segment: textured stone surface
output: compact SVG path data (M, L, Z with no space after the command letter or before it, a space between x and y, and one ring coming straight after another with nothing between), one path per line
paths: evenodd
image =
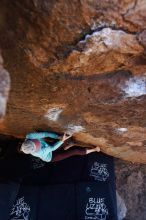
M60 1L50 0L25 0L21 2L18 0L12 1L2 0L0 4L0 43L5 61L5 65L7 69L11 74L12 87L8 104L7 112L5 120L0 128L0 133L22 137L28 132L34 130L46 130L48 129L60 132L68 131L74 135L75 139L84 143L94 145L99 145L102 151L110 155L127 160L146 163L146 57L145 52L146 46L145 42L146 20L145 18L146 0L126 0L122 1L114 0L93 1L86 0Z
M122 161L117 159L116 164L116 171L117 189L118 193L123 201L127 209L126 216L123 220L135 220L139 219L140 220L144 220L146 215L145 203L146 199L146 165L140 165ZM123 210L124 211L125 207Z
M77 49L72 51L64 62L60 64L55 66L52 70L54 72L65 72L73 74L82 74L83 76L97 74L101 74L111 72L123 68L133 72L134 73L138 73L139 69L137 68L137 64L134 64L134 60L139 59L140 54L144 53L144 49L139 43L136 37L136 35L128 34L126 32L119 30L113 30L110 28L104 28L100 31L96 31L91 34L86 36L84 40L80 41L77 46ZM146 64L141 67L141 71L145 71ZM143 43L145 41L142 39Z
M1 121L4 117L6 112L6 108L7 102L10 86L10 81L9 74L3 67L3 62L1 54L0 57L0 123Z

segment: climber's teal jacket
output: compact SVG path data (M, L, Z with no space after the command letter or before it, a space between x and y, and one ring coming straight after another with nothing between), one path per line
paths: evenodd
M63 141L59 141L53 145L54 146L48 144L43 138L49 137L52 138L57 139L58 137L58 135L52 132L34 132L26 135L26 139L27 139L31 140L36 139L40 142L41 146L41 149L39 151L32 153L30 153L34 156L38 157L44 161L46 162L50 162L52 159L52 152L59 148L63 143Z

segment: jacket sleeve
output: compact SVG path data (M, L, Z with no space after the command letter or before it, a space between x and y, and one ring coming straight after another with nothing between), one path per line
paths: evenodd
M51 150L54 151L58 149L64 142L63 141L59 141L56 143L52 146L51 145Z
M26 135L26 139L40 139L48 137L56 139L59 137L58 135L52 132L34 132L30 133Z

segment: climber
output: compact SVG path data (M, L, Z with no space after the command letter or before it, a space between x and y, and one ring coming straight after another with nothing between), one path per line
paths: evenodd
M27 135L26 134L26 138L21 147L20 150L21 151L26 154L30 154L41 159L46 162L50 162L51 161L53 162L62 160L75 155L85 155L96 151L100 151L99 147L96 147L92 149L82 148L74 148L70 149L74 144L72 143L68 145L65 146L65 150L64 150L61 152L53 152L56 151L62 144L63 146L64 142L70 138L71 138L71 135L68 135L65 133L62 138L60 138L60 136L52 132L34 132ZM56 141L58 142L53 145L50 145L43 139L46 138L49 137L55 139L60 139L62 140Z

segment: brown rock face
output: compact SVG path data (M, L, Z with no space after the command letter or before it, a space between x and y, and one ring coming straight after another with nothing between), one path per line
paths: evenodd
M11 76L11 88L6 117L0 129L0 133L11 135L18 137L23 137L28 132L35 130L53 130L57 132L65 132L72 133L75 139L84 143L94 145L99 145L102 151L110 155L124 159L136 162L146 163L146 57L145 53L146 45L146 17L145 13L146 7L146 0L126 0L122 1L114 0L92 1L86 0L60 1L50 0L25 0L21 2L19 0L9 1L3 0L0 4L0 44L5 61L5 65Z

